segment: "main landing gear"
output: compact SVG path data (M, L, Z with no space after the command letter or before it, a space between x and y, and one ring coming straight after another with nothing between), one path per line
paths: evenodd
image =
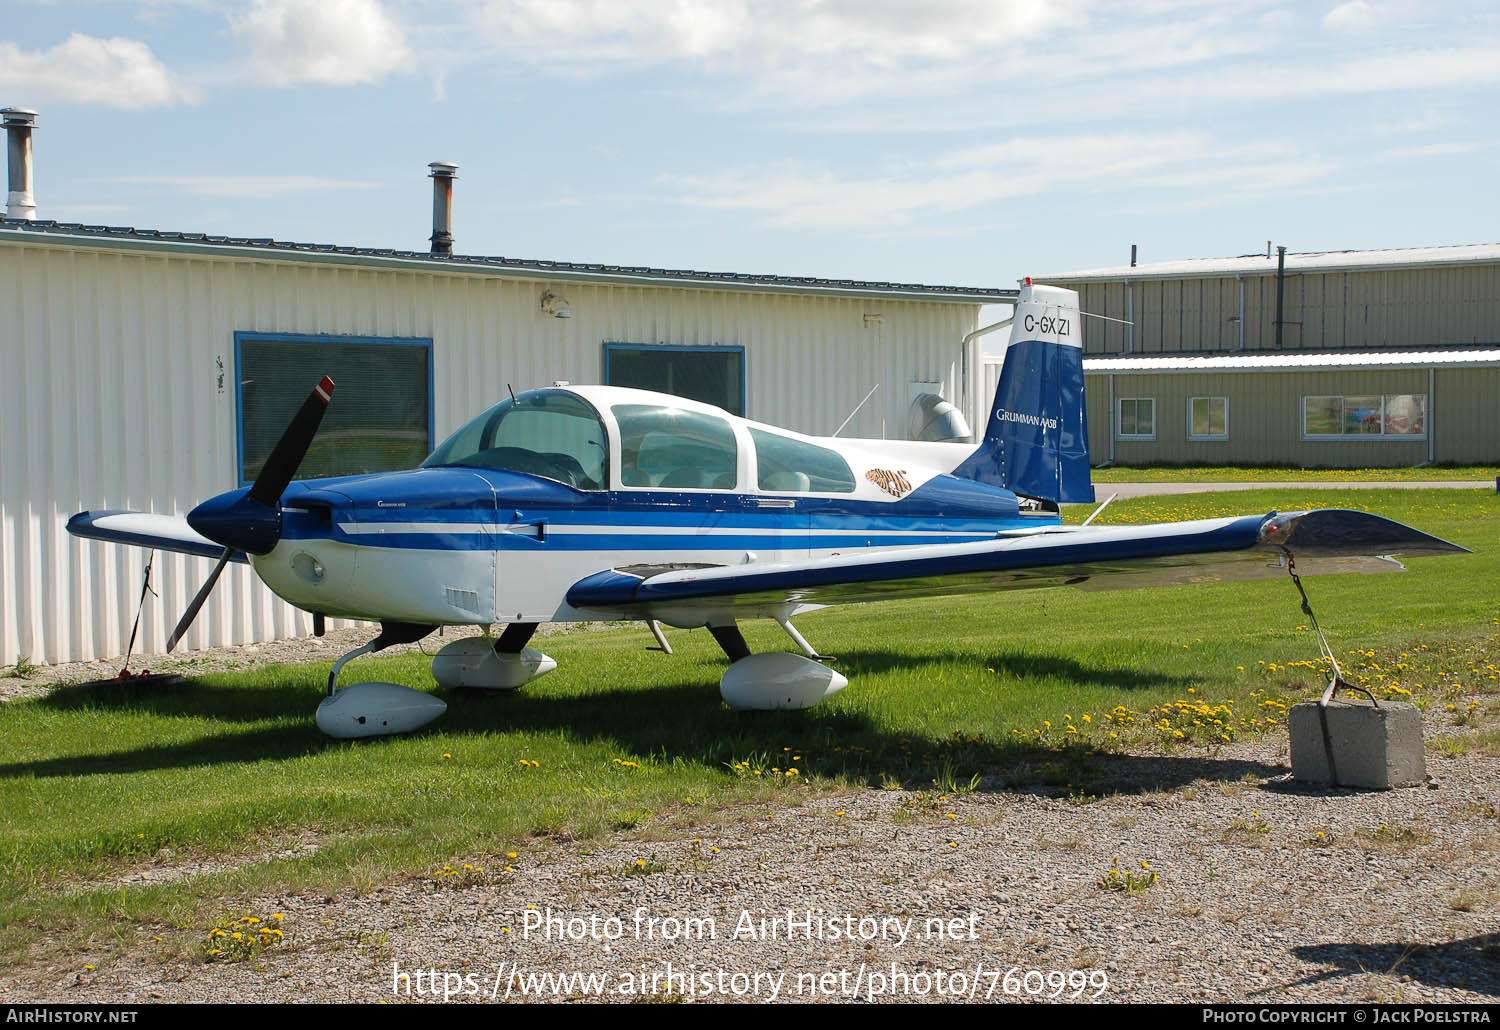
M431 632L436 626L383 621L380 634L372 641L342 656L334 665L329 675L327 695L319 705L316 714L316 725L327 735L337 738L361 738L410 732L430 722L446 711L446 703L430 694L389 682L361 682L339 689L337 680L342 668L354 658L381 650L392 645L415 642Z
M412 732L446 712L446 703L428 693L388 682L362 682L339 688L336 682L344 666L354 659L396 644L416 642L430 633L436 626L384 621L380 633L374 640L341 656L329 672L328 695L319 705L315 722L324 733L336 738L359 738ZM536 623L513 623L497 638L486 636L462 638L443 647L432 660L433 676L444 689L513 690L557 668L554 659L526 645L538 627Z
M729 620L709 625L708 629L732 663L720 682L721 697L730 708L738 710L806 709L824 701L841 691L848 683L846 677L817 660L830 661L827 656L818 655L785 618L777 620L805 654L800 655L784 652L752 654L735 621Z
M499 638L484 636L460 639L443 647L432 660L432 675L446 690L467 689L512 691L552 671L557 667L556 660L527 645L537 628L537 623L510 623Z

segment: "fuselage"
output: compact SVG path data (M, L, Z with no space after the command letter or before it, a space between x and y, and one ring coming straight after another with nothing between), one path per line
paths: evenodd
M974 449L969 445L847 440L809 437L753 422L680 397L595 386L534 390L493 407L453 434L419 470L293 483L282 496L281 537L267 554L250 556L257 573L276 593L299 607L331 616L437 624L562 621L619 618L619 612L575 608L566 598L571 585L605 569L638 566L727 565L807 559L864 550L991 539L998 533L1058 523L1056 514L1023 512L1011 491L949 474Z

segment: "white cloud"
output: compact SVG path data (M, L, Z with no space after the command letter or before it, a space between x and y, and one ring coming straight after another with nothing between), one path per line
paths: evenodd
M660 181L678 202L694 206L758 213L764 226L861 230L877 234L946 214L969 211L994 202L1049 195L1112 192L1149 195L1154 192L1198 191L1222 198L1280 193L1324 179L1338 169L1331 161L1264 143L1226 143L1199 132L1142 132L1053 137L1020 137L946 153L924 162L873 176L843 176L821 165L791 162L742 167L704 176L664 176Z
M20 95L10 102L33 103L56 101L134 109L167 106L180 102L195 103L199 97L156 57L149 47L140 41L118 37L103 39L75 33L49 50L25 51L14 44L0 41L0 88Z
M244 199L266 199L304 192L377 188L377 184L372 182L303 176L191 176L144 175L140 176L104 177L93 180L100 183L160 186L197 196Z
M672 61L712 62L728 70L780 67L808 60L833 60L889 69L909 60L947 60L1079 21L1079 0L935 0L919 5L901 0L496 0L469 12L469 27L502 53L521 60L584 70L601 62L641 65Z
M411 56L403 30L378 0L257 0L249 13L231 22L235 37L248 48L254 76L275 86L307 82L341 85L372 83L406 66Z
M1366 0L1348 0L1329 11L1322 21L1323 26L1327 29L1335 31L1365 31L1373 27L1378 18L1378 10Z
M1494 147L1497 144L1490 142L1449 142L1407 147L1394 148L1386 152L1386 156L1399 159L1412 158L1447 157L1470 153Z

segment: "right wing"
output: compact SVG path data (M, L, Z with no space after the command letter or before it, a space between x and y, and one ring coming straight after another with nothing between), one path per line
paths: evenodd
M567 594L573 607L618 612L628 618L659 618L671 622L703 611L720 617L779 616L805 607L974 592L1069 585L1091 590L1257 579L1286 574L1288 557L1296 560L1298 573L1401 571L1405 567L1389 556L1467 553L1466 549L1364 511L1322 510L1136 526L1045 527L984 541L871 551L857 550L818 559L705 567L634 566L604 571L577 582Z

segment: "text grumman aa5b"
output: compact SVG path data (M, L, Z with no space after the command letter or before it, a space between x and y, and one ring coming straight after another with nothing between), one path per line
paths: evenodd
M316 722L333 737L361 737L411 730L435 718L446 706L430 694L383 682L337 687L338 672L352 657L423 637L440 625L507 624L503 633L451 642L434 657L433 674L443 688L515 689L556 667L528 642L543 622L632 619L709 630L731 660L720 689L729 706L748 709L808 708L847 685L791 624L796 615L837 603L1067 585L1090 590L1278 575L1294 557L1299 572L1400 570L1392 555L1431 555L1465 550L1397 523L1361 511L1321 510L1126 527L1062 526L1059 503L1091 501L1077 297L1074 291L1028 284L1022 288L993 409L977 445L806 437L677 397L604 386L553 387L512 396L472 419L411 471L291 482L331 398L333 383L324 378L292 421L254 484L208 500L181 518L134 512L83 512L68 522L74 534L219 558L168 644L181 638L228 560L247 560L274 593L310 613L381 622L378 637L335 662ZM736 624L747 617L777 620L802 653L751 653Z

